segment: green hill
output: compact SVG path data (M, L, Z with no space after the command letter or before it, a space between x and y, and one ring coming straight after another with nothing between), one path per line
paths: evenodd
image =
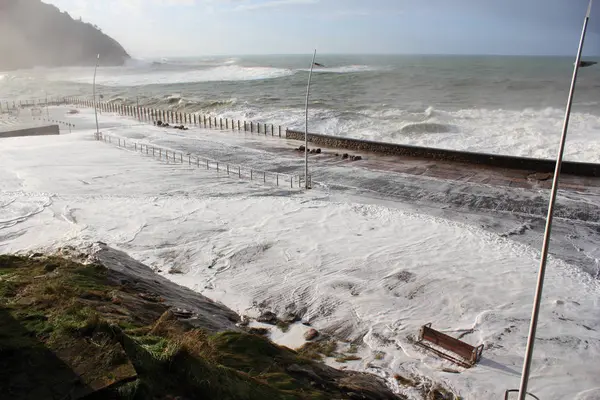
M97 54L101 54L101 65L122 65L130 56L120 44L91 24L78 20L73 19L68 13L60 11L57 7L44 3L40 0L0 0L0 70L27 68L38 66L53 67L83 65L95 65Z

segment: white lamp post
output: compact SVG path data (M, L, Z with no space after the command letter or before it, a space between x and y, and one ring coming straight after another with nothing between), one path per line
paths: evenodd
M573 99L578 72L581 62L581 57L592 6L592 0L590 0L583 26L571 83L562 132L556 163L548 210L537 283L534 299L532 314L528 338L519 391L519 400L525 400L526 396L536 332L544 281L553 217L553 213L556 197L561 167Z
M100 138L98 122L97 108L96 95L96 77L97 69L99 65L99 61L100 55L99 53L97 56L97 61L94 72L93 83L93 92L94 110L95 114L96 132L96 140L99 140Z
M305 189L309 189L308 172L308 111L309 99L311 80L313 69L315 62L316 54L316 50L315 48L311 64L308 81L307 88L306 100L305 111L305 175Z

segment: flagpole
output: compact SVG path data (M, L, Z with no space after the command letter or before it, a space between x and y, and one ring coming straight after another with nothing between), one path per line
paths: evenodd
M314 64L316 56L316 50L315 48L312 60L308 79L306 99L305 114L305 189L309 189L308 174L308 113L309 99L311 80Z
M569 93L560 143L557 156L548 210L540 263L538 275L537 285L535 293L529 332L519 391L519 400L525 400L530 372L536 332L544 281L553 217L553 213L557 192L562 161L570 116L580 62L588 24L591 12L592 4L593 0L590 0L583 26Z
M95 114L96 132L96 140L99 140L100 138L98 122L97 108L96 99L96 79L97 69L99 65L99 61L100 55L99 53L97 56L97 61L94 72L93 83L93 92L94 110Z

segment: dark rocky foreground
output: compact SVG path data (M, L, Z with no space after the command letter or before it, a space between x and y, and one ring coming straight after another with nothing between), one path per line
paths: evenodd
M0 5L0 55L0 70L27 68L38 66L55 67L81 65L95 65L98 54L102 55L99 62L103 65L121 65L130 57L120 44L93 25L74 19L66 12L62 13L55 6L44 3L39 0L1 0Z
M315 399L398 399L379 378L368 374L336 370L287 348L277 346L264 337L247 333L236 325L239 316L225 307L153 273L149 268L123 254L100 243L89 253L83 254L64 248L58 255L0 256L0 389L10 399ZM436 391L435 399L454 398Z

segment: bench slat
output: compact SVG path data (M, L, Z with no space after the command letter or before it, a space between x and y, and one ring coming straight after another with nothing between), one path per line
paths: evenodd
M483 345L476 347L431 328L431 324L427 324L422 327L419 336L419 342L425 341L430 342L446 350L450 351L463 358L468 366L471 366L477 362L481 356ZM454 358L437 351L435 352L459 364L464 364L458 361ZM434 350L436 350L428 346L424 346Z

